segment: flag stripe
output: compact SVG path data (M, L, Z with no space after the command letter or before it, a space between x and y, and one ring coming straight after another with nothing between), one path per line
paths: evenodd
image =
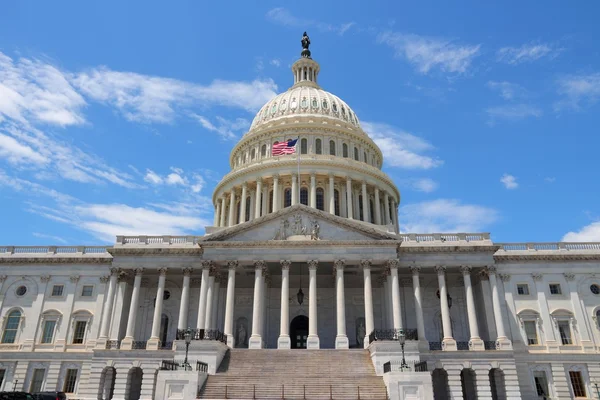
M290 154L294 154L296 151L295 147L297 140L296 138L296 140L292 140L285 142L277 143L272 146L272 156L277 156Z

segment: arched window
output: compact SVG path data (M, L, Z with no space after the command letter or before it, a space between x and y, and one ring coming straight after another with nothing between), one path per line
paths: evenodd
M307 154L308 145L307 140L308 139L304 138L302 139L301 140L301 154Z
M8 314L2 338L2 343L6 343L10 344L15 343L16 338L21 319L21 312L18 310L14 310Z
M363 161L366 163L368 163L367 153L365 151L364 153L364 157Z
M251 160L254 160L256 155L256 152L254 148L251 151Z
M322 154L322 143L321 139L316 139L315 146L316 150L315 153L318 154Z
M284 207L290 207L291 205L291 190L290 188L286 188L284 192Z
M320 210L324 211L324 190L321 188L317 188L316 191L316 208Z
M251 197L247 197L246 199L245 210L245 222L249 221L250 217L251 201Z
M273 211L273 191L269 191L269 196L268 209L268 213L272 213Z
M359 161L359 153L358 148L354 147L354 159L357 161Z
M374 206L373 201L371 198L369 202L370 206L370 221L371 223L375 223L374 218Z
M359 195L359 217L361 221L364 221L363 204L363 200L362 195Z
M161 319L160 335L162 344L164 345L168 340L167 339L169 320L168 315L162 314Z
M240 223L241 207L241 201L238 201L236 204L236 213L235 218L236 224L238 224Z
M263 144L261 148L261 157L265 157L266 155L266 144Z
M600 329L600 310L599 308L596 312L596 322L598 326L598 329Z
M308 189L303 187L300 191L300 203L304 205L308 205Z
M343 145L343 156L344 158L348 158L348 146L345 142Z
M340 216L340 203L339 192L336 188L334 191L334 200L335 214L336 216Z
M336 156L336 149L335 142L334 140L330 140L329 143L329 151L330 155Z

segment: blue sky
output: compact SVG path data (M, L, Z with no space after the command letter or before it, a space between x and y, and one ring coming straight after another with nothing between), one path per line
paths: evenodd
M600 241L598 134L600 85L598 2L450 2L363 2L209 2L179 1L27 2L5 2L0 9L0 238L3 245L112 243L116 234L203 234L204 226L212 224L211 190L228 170L228 153L247 128L261 105L293 83L289 66L299 57L301 33L306 29L311 37L313 58L321 64L320 85L348 102L385 154L385 169L401 190L400 222L402 232L490 231L495 241Z

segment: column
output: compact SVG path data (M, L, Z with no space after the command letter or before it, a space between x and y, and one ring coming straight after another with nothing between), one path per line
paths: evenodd
M214 329L211 324L212 322L213 303L214 297L215 272L213 267L209 272L208 284L206 298L206 305L204 330L210 330Z
M279 187L278 183L279 179L279 175L275 174L274 176L273 174L273 207L272 211L275 212L279 210Z
M213 226L218 226L219 222L220 208L221 206L219 201L217 199L217 202L215 206L215 212L214 217Z
M350 177L347 177L346 182L347 212L347 218L349 219L353 219L353 211L352 190L352 181Z
M392 201L392 215L391 217L395 228L395 232L398 233L399 231L399 226L397 216L397 205L395 201L393 199Z
M269 214L269 208L268 210L269 202L269 190L268 185L264 185L262 189L262 196L263 202L262 200L261 210L262 216Z
M118 278L118 268L111 268L111 274L110 278L109 285L102 322L99 339L103 340L107 340L108 336L111 318L113 310L113 305L115 296L115 292Z
M252 221L255 217L255 201L256 195L254 190L253 190L251 191L250 192L250 216L249 220Z
M256 183L257 187L256 188L255 209L254 217L258 219L261 215L261 205L262 185L262 179L258 178Z
M334 260L334 267L336 274L336 312L337 332L335 344L335 349L349 349L349 342L346 331L345 304L344 270L345 263L344 260Z
M563 273L568 287L573 308L575 319L577 321L585 321L585 310L582 306L575 279L575 275L572 273ZM585 324L581 324L578 329L580 336L582 349L585 354L594 352L594 345L590 337L590 333Z
M313 173L311 173L310 178L310 200L309 204L311 208L316 208L316 175Z
M438 280L440 297L440 302L442 318L443 334L442 349L446 351L453 351L457 350L456 342L452 335L452 331L449 307L448 303L446 283L445 280L445 276L446 266L435 266L435 270L438 276Z
M410 269L412 273L413 286L414 296L415 310L417 323L417 327L418 337L419 341L425 341L427 340L425 335L424 320L422 304L422 297L420 285L420 279L419 275L421 267L417 266L411 266Z
M135 327L138 307L139 301L139 295L143 270L143 268L135 268L134 271L135 275L129 312L125 338L121 342L121 350L131 350L133 345L134 338L135 332Z
M280 262L282 270L281 297L280 326L280 334L278 340L278 349L290 349L291 346L291 342L289 334L289 269L291 265L291 261L287 260L281 260Z
M364 295L365 317L365 329L364 348L368 348L369 344L369 336L374 330L373 302L372 295L371 270L371 262L368 260L361 260L360 264L363 270L364 282Z
M240 215L239 219L240 223L242 223L246 221L246 214L247 188L247 184L245 181L242 185L242 190L240 202Z
M380 202L379 189L375 186L374 193L374 199L375 205L374 203L375 219L375 224L380 225L381 225L381 215Z
M190 268L183 268L183 282L179 313L178 328L180 330L184 330L188 328L188 319L189 301L190 293L189 295L190 285L190 277L193 270Z
M262 304L263 299L262 292L262 279L263 269L267 264L263 261L255 261L254 265L255 267L254 295L253 300L252 330L252 332L249 342L249 349L260 349L263 347L262 338L262 313L263 309Z
M386 314L385 315L385 329L391 329L393 326L392 302L391 288L390 285L391 278L389 268L386 272L385 280L383 284L384 286L384 301Z
M363 181L362 184L362 188L363 210L363 221L370 222L370 203L369 198L367 194L367 186L365 181Z
M213 265L212 261L204 260L202 262L202 276L200 292L199 299L199 303L197 325L197 329L205 329L206 313L206 307L209 276L210 269Z
M474 297L473 292L470 275L472 268L469 266L461 266L460 268L464 281L465 291L467 306L468 319L470 336L469 345L469 349L475 351L481 351L485 350L483 342L479 335L479 331L474 301Z
M217 272L215 276L215 280L213 290L212 310L211 317L211 325L212 329L218 330L218 307L220 290L221 280L221 275Z
M506 337L504 326L504 322L501 310L500 298L499 297L497 280L496 276L497 268L494 266L489 266L488 269L489 276L489 280L492 291L492 301L495 321L498 337L496 342L496 346L498 350L512 350L512 344L510 340Z
M235 225L235 216L236 206L235 208L236 202L236 197L234 188L232 188L230 195L229 215L228 222L228 226L230 227Z
M335 191L334 184L334 175L330 174L329 177L329 213L335 215L335 194L334 189Z
M317 312L317 273L318 261L314 260L308 261L309 273L309 334L307 340L307 349L320 349L320 343L318 335L317 320L318 317Z
M225 227L226 219L225 211L226 209L225 204L226 206L226 199L224 195L222 198L221 196L221 207L220 218L219 227Z
M238 261L228 261L227 265L228 267L228 276L226 300L226 304L224 326L224 333L227 338L227 343L228 347L233 348L235 347L235 338L233 333L234 313L235 291L235 286L236 270L238 266Z
M390 217L389 213L390 207L389 200L389 196L387 192L384 192L384 223L385 225L389 225L390 221Z
M398 330L403 328L403 324L401 312L400 296L399 287L398 272L399 260L393 259L388 261L388 267L390 268L391 280L392 304L393 326L394 330Z
M298 186L298 177L296 174L292 174L292 178L291 199L291 205L295 205L299 203Z
M164 298L164 292L166 277L167 268L162 268L158 269L159 277L157 290L155 303L153 320L151 338L148 340L147 347L148 350L158 350L161 346L161 342L159 337L161 324L162 310Z

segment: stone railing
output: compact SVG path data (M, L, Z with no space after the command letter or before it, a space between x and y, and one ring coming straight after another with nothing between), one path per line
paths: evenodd
M509 251L546 251L551 250L562 251L585 250L600 250L600 242L550 242L548 243L496 243L500 246L500 250Z
M104 254L108 253L107 249L111 247L105 246L0 246L0 254L39 254L37 255L46 254Z
M172 236L168 235L162 236L151 236L142 235L138 236L117 236L116 244L121 245L150 245L157 244L180 245L193 245L198 243L199 236Z
M403 241L408 242L455 242L464 241L468 242L483 241L490 241L490 233L451 233L447 234L443 233L421 234L410 234L399 234Z

